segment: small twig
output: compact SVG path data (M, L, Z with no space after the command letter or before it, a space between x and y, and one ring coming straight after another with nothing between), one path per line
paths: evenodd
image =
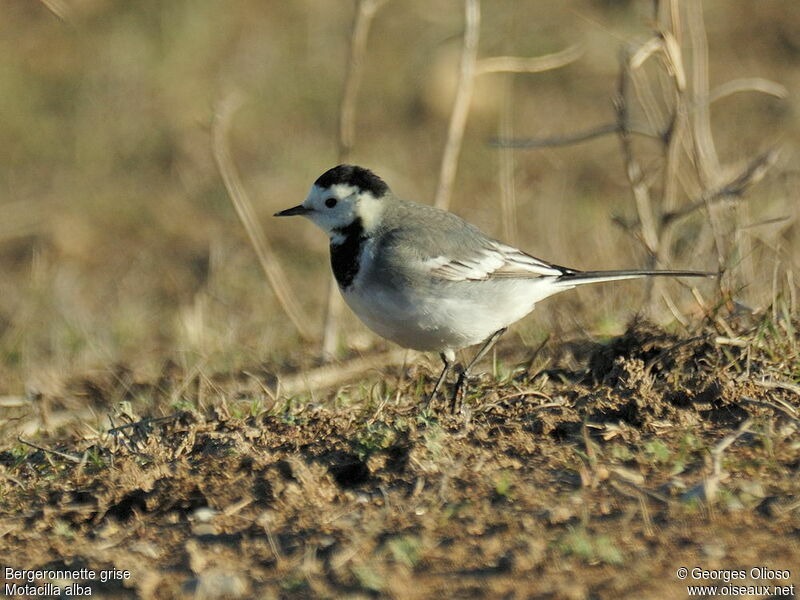
M222 514L226 516L231 516L235 515L242 510L254 502L254 498L250 497L245 497L238 501L229 505L224 509L222 510Z
M23 483L18 479L14 477L8 473L4 471L0 471L0 475L9 481L13 482L14 483L19 487L23 488L25 487Z
M646 501L645 494L639 490L639 486L636 486L629 482L623 480L623 483L613 480L609 484L619 492L628 497L637 500L642 518L644 531L647 536L652 536L654 531L652 521ZM626 489L627 484L632 489Z
M626 167L626 173L632 189L641 227L642 238L650 255L649 263L653 262L652 258L658 254L659 240L656 227L656 221L651 197L640 166L635 157L630 134L628 102L628 93L630 85L633 55L630 51L626 51L622 58L615 106L617 114L618 131Z
M778 217L766 219L753 223L747 225L743 225L739 227L739 231L745 231L758 228L760 227L782 223L790 224L794 222L795 218L791 216L782 216Z
M752 423L752 418L748 418L740 424L736 431L726 436L715 445L710 451L715 462L714 473L721 473L721 465L719 462L724 451L744 434L749 432L749 429Z
M556 69L572 63L579 59L583 54L583 49L581 45L575 44L561 51L543 56L533 57L500 56L485 58L476 61L474 75L478 76L488 73L501 72L534 73Z
M178 412L170 415L155 418L149 417L144 418L138 421L112 427L105 433L112 435L123 432L124 429L133 428L135 429L178 419L185 413L183 412Z
M800 419L795 416L796 412L792 406L784 403L783 405L771 403L772 402L753 399L745 396L741 396L740 400L746 403L761 406L765 406L774 410L776 410L785 414L785 416L796 423L800 423Z
M371 370L388 366L402 364L406 360L407 351L403 349L397 349L386 352L372 355L337 364L326 365L315 369L279 377L281 392L286 396L292 396L304 392L321 390L337 386L359 377Z
M138 451L138 443L133 438L131 433L129 433L127 429L123 429L122 425L118 430L112 415L108 415L108 420L112 427L109 429L114 437L114 441L119 443L120 437L126 447L132 452L137 453ZM129 423L129 425L138 425L138 423ZM134 427L133 434L138 433Z
M594 470L595 466L596 468L597 459L594 442L591 439L588 429L587 425L584 421L581 428L581 434L584 445L586 450L586 454L589 460L591 468Z
M662 214L658 229L662 229L672 226L678 221L707 206L742 197L746 190L761 180L775 163L780 154L780 148L772 148L753 159L745 168L726 183L715 189L705 191L700 198L676 210ZM620 217L615 217L614 222L625 230L635 229L640 226L640 220L627 221ZM784 220L789 217L783 217L766 221L756 225L761 225ZM739 229L745 229L752 226L745 226Z
M639 69L647 60L657 52L662 49L663 41L662 37L655 35L643 43L641 43L631 55L628 63L631 70Z
M663 41L663 50L668 70L674 79L676 87L679 93L683 93L687 87L685 70L684 69L681 48L676 35L669 31L665 30L660 33ZM675 33L679 36L679 31Z
M544 392L537 390L524 390L499 397L499 402L515 398L528 396L541 398L550 401L544 403L528 407L532 410L537 410L555 407L564 407L567 405L562 402L552 401L552 397Z
M690 319L682 313L669 294L665 293L662 289L661 298L665 303L669 311L678 322L686 328L690 325Z
M745 190L762 179L770 168L775 164L780 153L780 148L772 148L756 157L738 174L730 181L715 189L705 191L699 199L677 210L664 214L662 218L661 227L667 227L677 220L687 216L700 209L733 198L741 197Z
M736 431L726 436L715 445L710 451L712 459L712 466L713 470L712 475L703 482L703 493L706 501L711 502L716 497L716 493L720 482L723 476L723 471L721 462L724 451L743 435L748 432L752 422L752 418L748 418L740 424Z
M747 348L752 342L740 338L717 336L714 340L715 345L733 346Z
M256 523L262 527L267 537L268 543L275 557L277 563L282 563L285 558L280 546L280 542L273 534L271 526L271 518L268 513L263 513Z
M794 384L789 382L774 380L769 380L761 381L755 380L751 383L770 389L782 389L790 391L796 395L800 396L800 385Z
M611 473L613 480L619 484L622 484L630 487L637 492L647 496L664 504L669 504L671 499L658 492L648 489L625 477L620 475L620 470L617 468L611 468Z
M245 191L234 164L229 147L227 137L232 117L241 104L241 98L232 93L218 104L212 127L212 139L213 153L230 199L246 231L263 270L277 298L280 305L304 340L309 341L315 337L308 325L309 320L303 312L297 299L292 292L287 279L262 229L259 225L250 201Z
M6 396L0 396L0 408L8 408L26 406L30 405L31 401L27 398L22 396L15 396L10 395Z
M609 123L584 131L575 133L549 137L533 138L505 139L498 139L490 140L490 144L494 146L508 148L526 148L555 147L576 144L609 134L620 132L620 125L617 123Z
M480 28L480 0L465 0L465 17L466 23L459 78L456 94L451 114L447 138L440 168L439 181L435 197L434 206L445 210L449 207L451 194L471 100L474 84Z
M28 441L24 439L20 436L16 437L19 442L30 447L40 451L58 456L64 459L77 464L81 463L81 458L68 454L55 450L46 448L33 443Z
M782 389L791 392L800 398L800 385L789 382L774 380L767 380L763 381L755 380L751 381L756 385L769 389ZM793 406L778 398L775 399L777 401L793 414L797 416L798 412Z
M787 98L789 94L788 90L781 84L759 77L751 77L732 80L718 86L711 91L708 98L709 103L712 103L727 96L737 93L748 92L758 92L773 96L782 99Z
M671 354L675 351L680 349L695 342L706 339L708 335L703 334L695 336L680 341L669 347L661 351L654 357L645 364L644 371L649 374L652 368L662 360Z

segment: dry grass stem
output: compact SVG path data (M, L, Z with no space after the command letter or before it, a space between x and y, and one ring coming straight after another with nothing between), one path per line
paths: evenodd
M374 15L388 0L359 0L357 4L351 36L346 72L341 99L339 119L339 134L337 142L338 152L338 163L348 163L355 141L357 97L363 75L363 68L370 28ZM335 356L339 340L344 306L336 281L331 275L328 290L325 317L321 347L321 356L323 360L331 360Z
M358 92L363 76L363 68L370 28L373 19L376 13L388 0L358 0L356 8L350 43L347 66L340 107L339 123L338 154L339 162L347 162L352 151L355 139L355 118Z
M624 54L618 82L617 96L615 102L619 136L626 167L626 172L633 194L641 228L641 238L647 249L649 254L648 266L652 266L658 251L658 238L655 215L649 187L646 182L640 164L636 158L631 137L628 101L631 78L632 53L629 51Z
M483 58L475 62L474 76L479 76L487 73L504 72L529 73L537 73L560 68L574 62L583 56L584 50L580 44L576 44L556 53L533 57L500 56Z
M627 223L619 217L614 220L638 240L646 251L646 267L666 266L673 264L678 222L702 209L706 210L706 226L696 242L697 253L705 253L704 248L714 248L721 269L732 253L717 206L726 201L741 198L746 190L762 179L777 161L779 149L771 149L756 156L724 183L710 126L710 102L736 92L756 91L782 98L787 94L783 86L762 78L736 79L709 92L707 47L701 4L692 2L690 7L677 0L657 5L658 33L642 43L630 45L622 54L615 105L616 122L569 135L522 139L501 136L494 144L501 147L530 148L572 145L613 133L619 136L626 171L638 219ZM662 140L661 187L654 186L656 175L649 158L642 158L632 135L641 133ZM664 282L648 282L648 296L660 295L676 318L680 314L677 303L667 295ZM683 11L686 15L691 52L685 53L681 47ZM633 124L632 117L637 107L646 120L648 133ZM652 59L658 59L659 70L654 74L643 67ZM741 252L750 257L752 244L738 239Z
M323 329L323 335L320 347L320 356L323 361L328 361L335 358L340 338L341 322L344 311L344 302L336 281L334 277L329 274L329 283L327 291L327 300L325 308L325 319Z
M338 386L363 376L370 371L390 366L402 365L407 358L409 352L404 349L394 349L394 350L350 360L346 362L327 365L295 374L280 377L280 393L285 396L290 396L313 391L313 392L322 391Z
M691 91L694 108L692 117L697 164L701 180L706 187L715 187L720 171L720 165L711 129L709 93L708 47L703 16L703 7L701 2L688 1L683 3L686 11L688 32L692 49L691 86Z
M68 4L62 0L40 0L45 7L58 18L66 23L70 23L72 10Z
M499 172L498 176L500 189L501 207L504 239L513 245L517 245L517 208L514 179L515 167L514 153L512 148L504 147L498 151ZM503 96L503 103L498 124L498 139L513 139L513 75L506 75L502 84Z
M48 454L52 454L59 457L74 463L80 463L82 459L78 457L52 449L47 448L26 440L19 436L18 435L17 441L25 445Z
M710 92L708 100L711 103L736 93L755 92L773 96L780 99L784 99L788 97L789 93L786 87L780 84L764 78L753 77L732 80L718 86Z
M474 84L480 28L480 0L465 0L465 30L457 89L451 113L447 137L441 163L438 185L435 196L434 205L442 209L448 210L462 142L467 120Z
M297 299L291 290L289 283L262 229L259 225L250 201L245 191L235 167L228 144L228 134L232 117L241 104L241 98L232 93L218 104L212 128L212 139L213 153L230 199L255 251L262 269L275 294L279 304L303 339L309 342L315 338L314 333L308 325L309 319L303 312Z
M780 148L774 148L757 156L728 182L715 189L704 191L701 198L686 205L680 209L663 215L661 226L668 227L675 221L691 214L710 205L740 197L747 189L761 180L775 163L780 155Z
M508 138L500 138L492 140L492 144L499 147L506 147L522 149L527 148L554 147L578 144L587 141L610 134L619 132L619 124L615 122L603 125L584 131L571 134L534 138L520 138L516 139ZM630 133L641 133L632 129Z
M775 411L781 412L792 421L796 423L800 423L800 419L797 418L797 410L789 404L784 401L780 401L779 403L775 403L765 400L756 400L743 395L740 401L751 404L768 407Z
M726 436L710 450L712 459L713 473L704 483L705 498L709 503L715 499L719 484L727 473L723 470L722 463L722 458L725 451L737 440L744 434L748 432L753 420L750 416L742 422L736 431Z

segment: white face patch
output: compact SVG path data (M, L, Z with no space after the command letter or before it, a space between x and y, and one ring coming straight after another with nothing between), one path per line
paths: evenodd
M383 203L368 192L363 192L358 199L357 213L361 218L365 232L369 233L375 230L380 222L380 218L383 211Z
M330 188L323 188L313 185L307 197L302 205L311 211L305 215L330 236L336 235L334 230L346 227L355 220L355 188L348 185L338 184ZM332 200L337 201L332 204Z
M364 231L369 233L377 227L382 211L382 203L369 192L359 192L357 187L346 184L337 184L327 188L322 188L314 185L302 205L311 210L306 216L327 233L334 243L342 243L342 237L337 230L345 229L360 217Z

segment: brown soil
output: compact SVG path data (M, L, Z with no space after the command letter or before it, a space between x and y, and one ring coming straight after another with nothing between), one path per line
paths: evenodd
M220 394L159 421L117 416L117 433L87 434L87 427L67 427L34 441L42 451L8 440L0 453L0 564L23 569L127 569L132 575L125 581L89 583L95 598L331 598L336 597L453 598L686 598L686 584L714 584L714 580L679 580L677 568L744 569L760 566L791 571L790 581L754 581L760 584L800 584L800 448L796 340L760 323L721 333L709 326L693 335L675 336L645 323L634 323L625 334L604 344L550 344L533 360L519 349L501 348L498 376L484 376L472 386L463 415L421 411L419 399L433 379L419 368L369 388L353 386L331 397L261 408L246 376L208 382ZM130 372L68 381L58 396L38 400L51 410L92 406L99 415L121 399L135 410L156 415L167 397L189 399L203 386L188 385L173 365L158 381L140 381Z

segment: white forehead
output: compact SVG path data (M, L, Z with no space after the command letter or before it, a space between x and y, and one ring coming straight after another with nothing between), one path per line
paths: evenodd
M352 196L358 192L358 188L349 184L339 183L327 188L316 185L313 185L309 196L312 199L325 198L333 196L339 199L343 199Z

